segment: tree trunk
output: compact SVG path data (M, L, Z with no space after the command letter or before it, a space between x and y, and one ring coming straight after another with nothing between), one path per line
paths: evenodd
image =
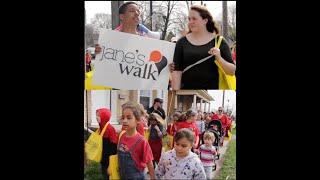
M165 19L165 23L164 30L162 34L161 40L164 40L166 36L168 25L168 24L170 17L170 5L171 1L168 1L167 15Z
M223 14L223 29L222 33L223 31L223 35L226 39L228 36L228 14L227 1L222 1L222 5L223 9L222 8Z
M150 3L150 25L149 29L152 31L153 30L152 27L152 17L153 11L152 13L153 9L152 7L153 5L151 0Z

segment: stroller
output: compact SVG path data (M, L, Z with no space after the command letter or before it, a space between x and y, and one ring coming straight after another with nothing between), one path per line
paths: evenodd
M218 120L212 120L208 125L206 131L209 131L213 133L215 137L215 142L214 140L213 145L216 149L217 154L216 156L216 160L219 160L220 156L219 149L219 147L223 145L224 138L224 134L221 122ZM217 129L214 129L213 126L217 125ZM202 136L203 138L204 136L205 131ZM202 142L204 142L204 140L202 137Z

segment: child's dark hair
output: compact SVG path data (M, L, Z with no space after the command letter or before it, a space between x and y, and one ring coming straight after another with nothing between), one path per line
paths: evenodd
M173 120L174 120L178 121L181 115L181 113L179 112L175 112L173 115Z
M186 138L192 145L194 142L194 134L190 129L186 128L181 128L183 129L178 130L175 135L174 137L174 141L176 142L183 138Z
M186 121L187 118L186 113L182 113L177 121L180 122Z
M196 116L197 115L197 111L193 110L194 109L189 109L186 113L186 119L188 119L193 116Z
M119 14L124 14L126 10L128 5L132 4L139 5L137 3L129 1L130 2L127 2L123 4L119 7Z
M141 111L140 105L136 103L130 101L122 105L122 111L126 109L131 109L134 115L137 120L140 120L142 114Z

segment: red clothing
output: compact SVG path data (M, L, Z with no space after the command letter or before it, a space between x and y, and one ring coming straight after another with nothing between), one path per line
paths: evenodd
M200 133L198 128L197 125L196 126L195 122L190 122L184 121L182 122L177 122L176 124L176 128L174 128L175 130L174 134L179 130L183 128L187 128L191 130L193 133L194 131L195 142L195 144L197 140L197 136L198 138ZM199 144L199 141L198 142Z
M151 148L149 144L145 138L143 136L142 139L136 147L135 150L131 152L131 155L133 159L135 162L136 167L141 171L143 171L146 166L146 164L152 161L153 160L153 156ZM142 135L138 133L135 135L131 137L127 137L126 133L124 133L121 137L120 141L119 142L119 148L122 148L126 151L128 151L137 141Z
M227 118L227 127L230 128L231 127L232 121L230 117L228 115Z
M228 119L226 115L222 114L219 119L219 115L217 114L215 114L212 116L212 120L220 120L221 124L222 124L222 128L225 130L228 124Z
M85 57L86 61L86 64L90 64L91 60L91 55L88 53L87 52Z
M235 63L236 61L236 52L234 50L232 53L232 58Z
M145 132L144 129L144 125L142 121L138 122L137 125L136 129L143 137Z
M231 119L228 115L227 117L227 122L226 129L227 131L231 131L232 120ZM227 132L226 135L228 134Z
M190 122L184 121L182 122L177 122L176 125L177 128L175 132L183 128L188 128L192 131L194 132L195 137L199 136L199 130L195 123L194 122Z
M99 124L101 131L105 125L110 119L111 115L111 111L109 109L105 108L100 108L102 109L98 109L97 111L100 117L100 122ZM117 141L118 137L115 128L110 124L109 124L103 136L105 138L109 138L111 142L117 144Z
M162 139L153 140L149 139L148 142L151 148L154 159L157 163L159 162L161 154L162 148Z
M172 123L170 124L168 124L167 128L166 132L167 130L167 134L172 135L174 135L174 124Z

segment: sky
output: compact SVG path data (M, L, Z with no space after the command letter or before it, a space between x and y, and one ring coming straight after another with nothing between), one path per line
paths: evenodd
M208 93L213 97L214 101L210 101L211 104L210 109L211 107L211 111L213 111L217 110L219 106L222 106L223 94L223 90L208 90ZM232 90L226 90L225 93L225 99L224 97L225 105L224 103L225 110L230 109L228 110L233 109L235 112L236 108L236 92ZM227 100L229 100L229 104L228 102Z
M85 6L87 18L85 22L90 23L90 19L92 19L96 13L102 13L111 14L111 1L85 1ZM222 2L220 1L202 1L208 6L206 6L216 20L222 12ZM228 6L235 4L236 4L236 1L228 1ZM200 1L193 1L193 4L200 4ZM220 17L222 17L221 14Z

